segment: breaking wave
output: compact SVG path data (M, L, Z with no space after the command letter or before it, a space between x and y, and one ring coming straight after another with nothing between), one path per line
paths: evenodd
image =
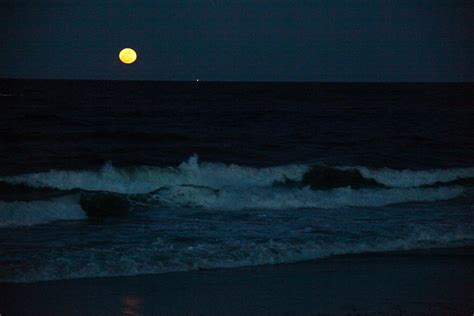
M1 181L17 184L26 184L35 188L50 187L65 190L78 188L87 190L106 191L121 193L147 193L164 186L188 184L207 186L215 188L235 187L240 188L247 188L271 186L276 181L280 181L287 177L293 179L300 179L310 166L304 165L294 165L266 168L256 168L216 163L199 162L197 156L193 156L176 168L172 167L157 167L145 166L122 168L115 168L109 163L105 164L99 171L68 171L52 170L48 172L20 175L0 178Z
M60 220L77 220L86 218L85 214L79 204L78 196L69 196L48 200L26 201L22 201L8 202L0 201L0 227L11 226L24 226L49 223Z
M429 170L419 170L415 171L411 170L396 170L388 168L384 168L375 170L364 167L357 167L357 171L358 169L364 177L375 180L379 183L387 186L403 188L425 186L443 183L453 182L457 180L474 178L474 168L461 168Z
M64 191L63 197L29 201L0 202L0 226L41 224L58 220L81 219L85 217L77 196L81 190L115 192L134 199L135 205L160 206L188 208L200 208L212 210L272 209L322 208L327 209L345 207L375 207L410 202L428 202L452 199L466 192L466 188L454 181L461 179L467 179L474 176L474 168L422 171L384 169L376 170L363 167L317 167L331 176L339 177L341 181L338 187L322 190L302 184L302 179L313 169L309 164L297 164L266 168L257 168L217 163L199 162L198 157L194 156L176 167L156 167L146 166L118 168L106 163L100 170L70 171L52 170L48 172L1 177L0 180L11 185L22 185L35 190L49 188ZM345 177L354 181L354 170L358 171L363 179L374 179L381 187L364 187L356 189L344 184ZM285 185L285 182L300 183L300 185ZM346 169L348 175L340 173ZM327 181L323 176L321 181ZM438 186L426 187L433 184Z
M308 188L294 189L283 189L279 190L273 189L233 190L224 190L217 192L203 188L191 188L187 186L174 186L160 191L156 194L156 200L169 205L178 205L182 207L193 207L218 210L267 209L334 208L351 206L356 207L376 207L407 202L426 202L452 199L464 192L463 188L458 186L452 187L426 188L392 189L366 189L356 190L349 188L340 188L327 191L315 191Z
M25 184L32 187L41 188L47 187L65 190L78 189L124 193L147 193L164 186L185 185L207 186L218 189L232 188L241 189L252 189L258 187L269 187L286 180L301 181L305 173L312 169L310 164L296 164L264 168L257 168L219 163L199 162L198 156L193 156L177 167L162 167L144 166L121 168L116 168L110 163L105 164L102 168L96 171L87 170L75 171L52 170L47 172L0 177L0 181L16 184ZM439 169L435 170L396 170L387 168L379 169L371 169L364 167L338 167L331 169L348 170L358 170L366 179L372 179L385 186L396 188L410 188L447 183L462 179L474 178L474 168Z

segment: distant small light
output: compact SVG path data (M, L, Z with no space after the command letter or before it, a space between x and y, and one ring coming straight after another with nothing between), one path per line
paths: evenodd
M199 82L201 80L198 78L197 77L196 82Z

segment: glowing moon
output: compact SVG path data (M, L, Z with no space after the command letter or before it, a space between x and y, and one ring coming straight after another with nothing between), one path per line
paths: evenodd
M135 62L137 58L137 53L131 48L125 48L120 51L119 56L120 61L125 64L131 64Z

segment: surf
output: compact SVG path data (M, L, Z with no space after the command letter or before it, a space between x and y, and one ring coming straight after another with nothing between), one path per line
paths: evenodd
M376 208L394 204L420 202L426 203L454 199L470 192L468 187L473 185L474 168L435 170L417 170L371 169L364 167L334 167L311 164L295 164L264 168L259 168L220 163L200 162L196 155L176 167L163 167L143 166L118 168L109 163L98 170L53 170L45 172L0 177L0 226L44 224L59 220L72 220L126 215L138 209L159 209L164 207L181 209L192 208L217 211L307 209L331 209L349 207L369 207Z
M247 189L269 187L286 181L311 186L311 180L301 182L317 169L319 173L330 173L323 181L333 181L336 174L339 179L338 183L326 185L327 188L346 187L359 188L375 186L393 188L412 188L443 184L449 184L460 180L474 179L474 168L435 169L431 170L397 170L388 168L372 169L361 166L327 166L315 164L292 164L273 167L261 168L231 164L200 162L198 157L194 155L176 167L165 167L143 166L117 168L111 163L107 163L98 170L52 170L45 172L24 174L0 177L0 181L12 184L22 184L36 188L50 188L62 190L82 189L86 190L105 191L130 194L139 193L147 193L164 186L183 185L191 185L206 186L218 189L232 188ZM324 190L324 182L321 186Z

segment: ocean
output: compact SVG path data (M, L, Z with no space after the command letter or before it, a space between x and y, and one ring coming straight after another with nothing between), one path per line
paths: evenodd
M474 246L474 83L361 83L355 84L315 83L160 82L29 80L0 80L0 282L25 282L136 275L300 262L341 255Z

